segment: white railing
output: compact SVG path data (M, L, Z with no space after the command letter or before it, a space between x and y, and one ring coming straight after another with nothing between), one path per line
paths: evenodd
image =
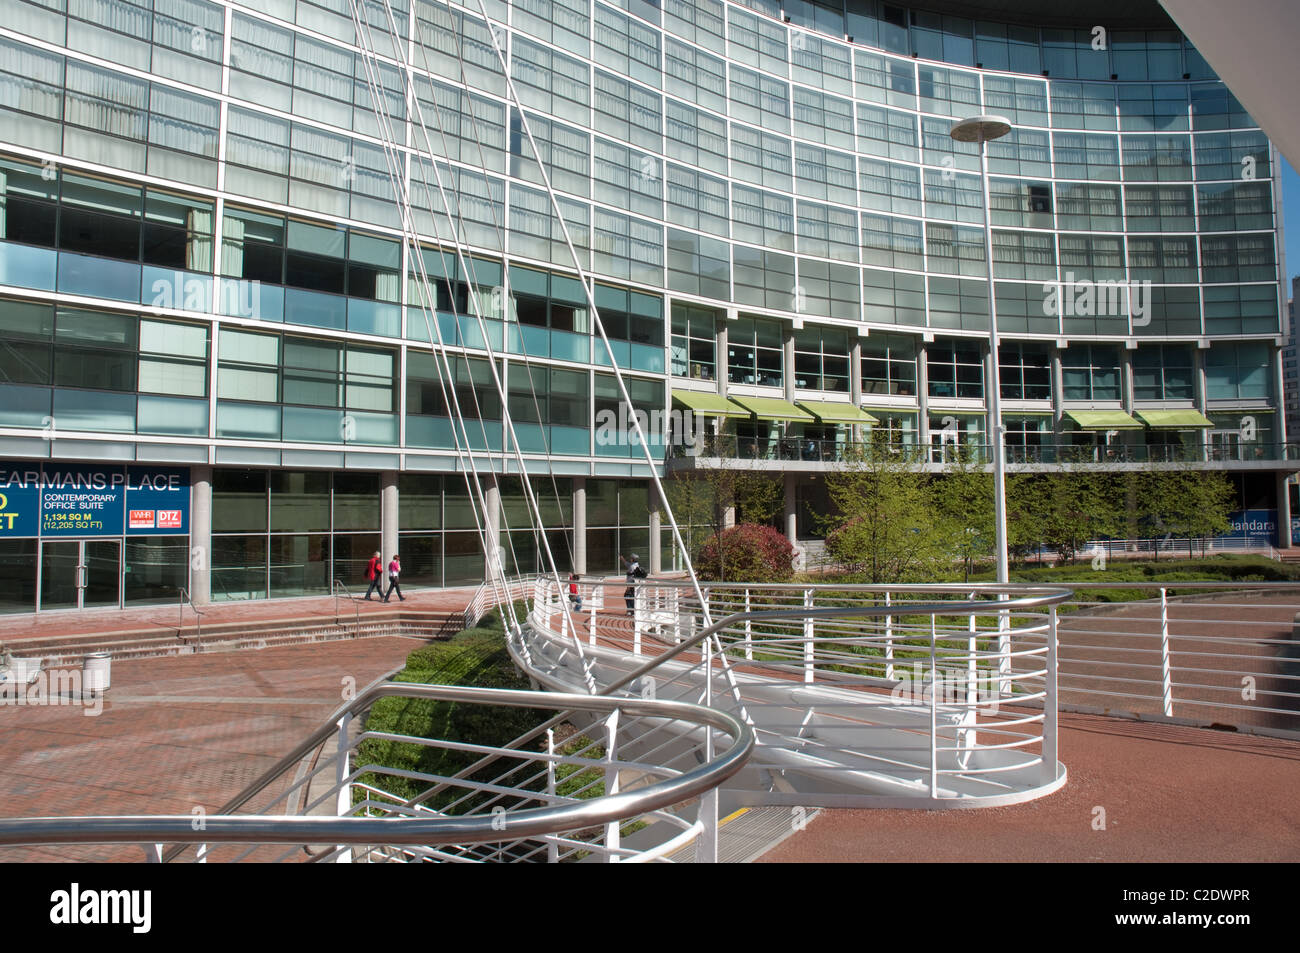
M1060 695L1064 707L1147 718L1173 719L1199 724L1226 724L1243 731L1300 735L1300 646L1296 621L1300 616L1300 583L1215 582L1143 583L1071 583L1076 596L1060 607Z
M595 630L574 632L549 606L556 601L542 580L529 631L511 640L512 650L534 678L551 689L573 689L589 671L603 693L615 689L648 697L688 699L724 709L753 725L759 746L741 787L746 798L767 803L908 806L920 803L959 806L1012 803L1056 789L1066 776L1056 757L1054 605L1069 597L1069 591L1029 587L924 586L891 588L707 585L713 627L703 628L697 599L686 584L653 580L637 585L634 616L595 613ZM573 641L586 647L586 672L574 668ZM607 581L611 595L626 583Z
M662 861L690 856L679 852L704 834L706 843L716 843L717 814L698 809L699 802L742 767L754 742L751 730L727 714L677 702L387 682L380 682L351 701L238 797L210 815L0 819L0 846L69 844L141 845L153 861L466 862ZM556 715L506 744L478 744L456 739L430 739L362 727L370 706L386 698L557 711ZM426 754L420 759L381 757L392 745L415 746ZM398 764L458 764L460 770L412 769ZM421 793L406 797L413 784Z

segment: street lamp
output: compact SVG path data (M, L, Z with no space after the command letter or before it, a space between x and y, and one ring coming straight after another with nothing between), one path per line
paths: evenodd
M1011 130L1010 122L1001 116L981 115L956 122L949 131L950 137L959 142L975 142L979 144L983 200L988 304L990 327L991 369L988 404L988 413L992 438L995 512L995 538L998 584L1009 583L1009 567L1006 508L1005 443L1000 401L999 341L995 308L990 201L988 178L986 142L1006 136Z

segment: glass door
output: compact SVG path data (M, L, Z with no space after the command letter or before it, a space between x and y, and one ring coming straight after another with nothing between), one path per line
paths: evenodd
M114 540L42 540L41 547L40 609L45 610L121 606L121 541Z

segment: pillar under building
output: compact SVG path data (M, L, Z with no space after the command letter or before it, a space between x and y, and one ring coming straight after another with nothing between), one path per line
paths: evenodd
M393 555L400 553L399 534L400 523L399 514L398 473L394 470L384 470L380 474L381 496L381 557L386 565Z
M208 605L211 600L211 575L212 553L211 541L212 525L212 467L208 465L191 466L190 563L189 596L195 606Z

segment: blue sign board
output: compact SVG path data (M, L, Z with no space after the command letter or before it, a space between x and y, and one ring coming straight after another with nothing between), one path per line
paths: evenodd
M0 462L0 538L21 536L64 537L139 535L187 535L190 491L188 469L21 462Z
M1277 509L1269 508L1233 512L1228 516L1233 529L1229 533L1221 534L1220 538L1244 539L1263 544L1272 544L1276 538L1277 516Z

